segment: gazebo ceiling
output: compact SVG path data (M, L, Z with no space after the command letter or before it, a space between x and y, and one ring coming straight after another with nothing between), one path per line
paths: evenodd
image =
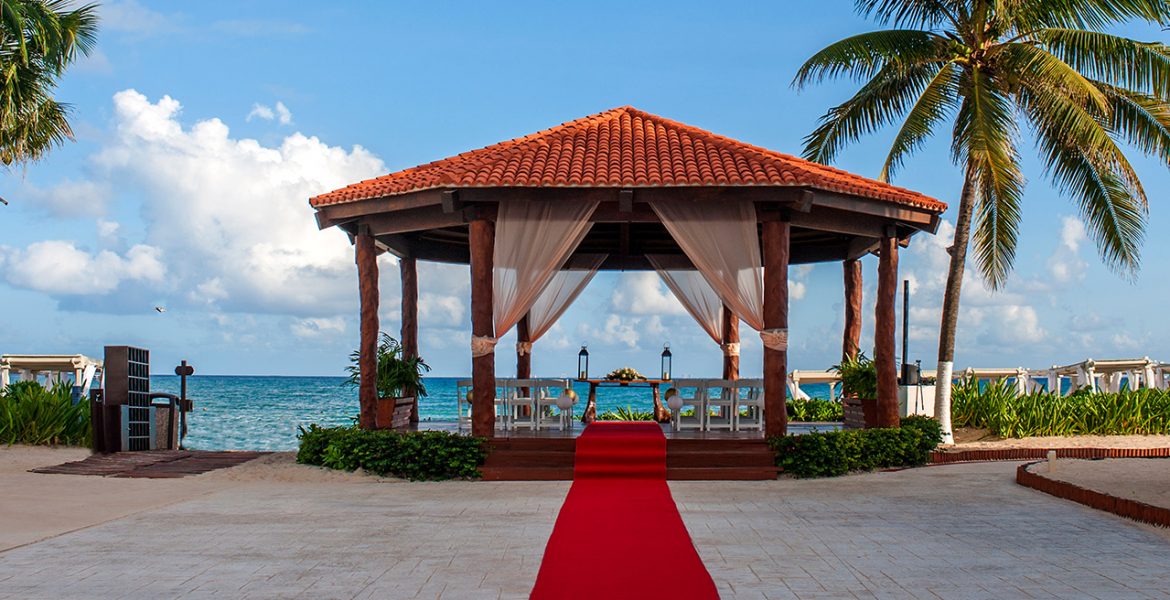
M761 221L783 219L792 223L791 263L852 259L873 249L879 237L892 232L905 242L916 230L934 231L946 205L925 195L715 134L628 107L620 107L519 138L355 184L310 199L321 227L338 226L352 234L364 227L385 247L397 255L444 262L468 263L468 220L493 216L499 200L520 198L570 202L588 199L601 201L592 218L595 224L577 251L582 254L603 252L610 255L603 269L649 269L644 254L677 254L681 264L687 260L648 205L653 201L701 201L752 200Z

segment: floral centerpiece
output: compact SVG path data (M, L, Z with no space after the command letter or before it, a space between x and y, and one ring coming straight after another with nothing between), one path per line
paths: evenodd
M646 378L634 369L629 367L623 367L612 371L606 375L606 380L614 380L624 382L628 382L638 380L645 380Z

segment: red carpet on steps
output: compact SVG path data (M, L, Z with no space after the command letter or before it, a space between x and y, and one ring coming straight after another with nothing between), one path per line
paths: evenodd
M656 423L596 423L590 424L576 441L574 481L560 512L546 549L531 599L600 599L604 600L665 598L674 600L719 598L714 584L695 549L671 495L665 479L666 440Z

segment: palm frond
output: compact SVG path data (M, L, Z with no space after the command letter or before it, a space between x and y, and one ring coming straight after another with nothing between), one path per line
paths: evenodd
M962 2L955 0L855 0L855 8L861 15L873 17L881 23L891 24L897 27L933 28L944 24L957 25L961 14Z
M1164 0L1041 0L1027 3L1027 15L1021 15L1020 21L1027 24L1041 24L1045 26L1100 30L1128 21L1139 20L1153 23L1164 24L1170 22L1170 5Z
M1109 128L1117 135L1147 155L1156 156L1170 163L1170 106L1149 95L1136 92L1097 82L1110 102L1110 115Z
M960 67L952 62L944 65L928 83L916 102L910 110L892 144L879 176L881 181L889 181L907 156L914 151L932 134L934 127L956 109L960 103L958 96Z
M1154 95L1163 99L1170 99L1170 46L1156 42L1141 42L1114 35L1092 31L1065 29L1041 29L1031 36L1053 54L1088 78L1104 81L1108 84Z
M813 55L799 68L792 85L799 89L809 84L844 75L848 75L857 79L871 78L887 65L913 65L947 60L948 40L932 32L916 30L890 30L871 32L849 37L832 44Z

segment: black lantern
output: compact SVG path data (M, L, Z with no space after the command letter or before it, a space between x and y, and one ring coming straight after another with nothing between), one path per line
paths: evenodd
M588 379L588 369L589 355L586 345L582 345L581 349L578 355L578 379L583 380Z
M661 378L663 381L667 381L671 380L672 360L672 354L669 348L669 343L665 343L661 356Z

